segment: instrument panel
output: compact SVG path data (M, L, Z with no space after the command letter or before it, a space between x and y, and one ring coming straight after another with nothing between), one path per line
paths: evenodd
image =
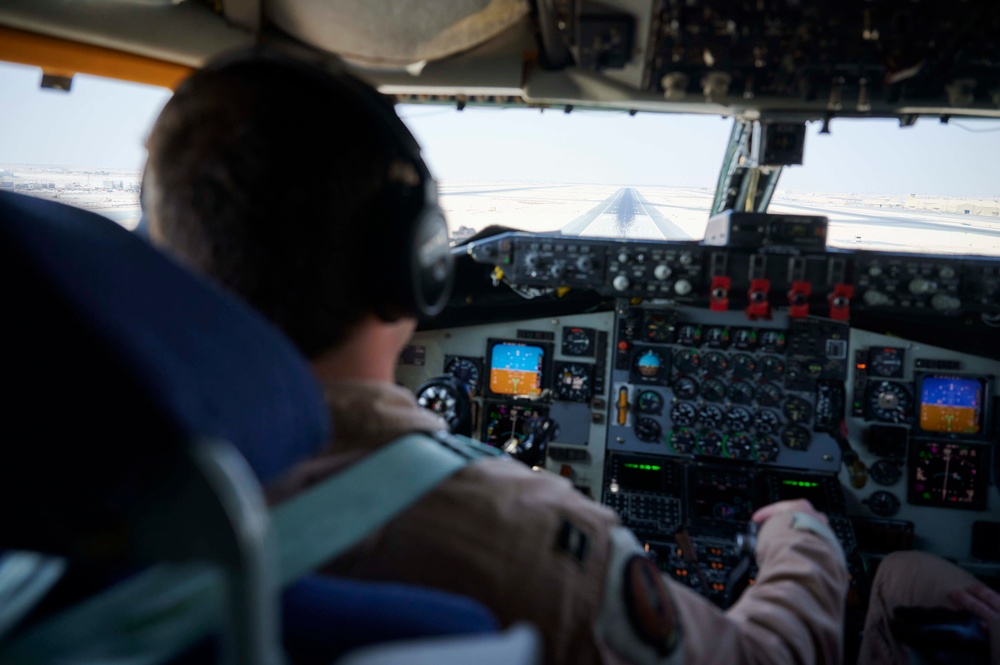
M793 321L781 316L751 323L739 312L715 313L697 309L631 306L619 308L612 380L608 451L624 451L659 455L734 460L804 469L837 471L841 450L829 434L832 424L823 420L821 402L828 398L817 391L817 382L842 383L846 375L848 326L833 322Z
M501 267L509 280L522 286L578 288L613 297L661 298L714 310L744 310L766 319L775 308L786 308L794 312L847 320L851 311L956 315L968 312L1000 314L1000 267L995 259L924 255L801 247L716 247L693 241L618 241L567 236L546 237L531 234L507 233L467 244L466 253L475 262Z
M723 606L735 600L734 574L753 582L734 539L756 508L776 500L804 497L828 514L857 579L864 579L864 558L915 547L951 558L979 574L1000 572L1000 559L988 539L1000 528L1000 496L993 481L997 439L996 392L1000 363L960 352L851 328L845 321L773 311L768 318L659 301L620 298L611 311L418 332L397 370L398 381L413 389L441 374L464 386L472 414L469 435L505 450L526 439L533 421L551 417L560 429L538 466L568 478L581 491L612 508L649 548L663 570Z

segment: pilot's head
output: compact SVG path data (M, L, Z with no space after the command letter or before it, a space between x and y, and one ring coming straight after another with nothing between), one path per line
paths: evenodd
M144 181L144 199L151 237L197 271L208 274L236 292L286 332L307 357L313 358L343 341L360 321L373 315L386 323L436 313L443 305L452 280L445 222L436 204L434 184L419 155L419 147L382 96L353 77L330 72L321 65L257 52L230 56L194 74L180 86L157 119L147 142L149 154Z

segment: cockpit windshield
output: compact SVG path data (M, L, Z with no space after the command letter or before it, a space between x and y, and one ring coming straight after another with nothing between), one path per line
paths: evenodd
M424 156L437 179L453 242L460 242L488 226L497 225L531 233L613 238L685 240L704 237L733 121L713 116L531 108L469 107L459 112L452 106L400 105L397 110L424 148ZM807 131L803 166L784 167L767 211L824 215L830 219L828 244L843 248L990 255L1000 255L1000 187L995 178L995 160L1000 151L1000 121L920 119L914 126L900 128L894 119L844 119L831 122L828 134L817 121ZM52 198L95 210L131 228L139 219L138 194L146 133L170 93L165 89L77 75L70 92L39 88L39 69L0 63L0 105L6 112L0 127L0 188Z
M495 223L529 232L598 237L668 240L702 239L712 204L732 121L714 117L581 111L468 108L460 112L446 108L403 106L401 114L423 144L426 158L441 180L441 196L455 241ZM785 167L767 211L828 216L830 245L843 248L1000 255L1000 191L994 179L996 154L1000 151L1000 122L956 119L946 124L928 118L908 128L886 118L834 121L827 135L818 121L808 128L803 166Z

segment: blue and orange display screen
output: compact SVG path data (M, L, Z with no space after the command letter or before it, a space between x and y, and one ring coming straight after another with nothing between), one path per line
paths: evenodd
M981 416L983 403L983 384L979 379L948 376L925 376L921 385L919 415L922 431L967 434L976 434L980 432L982 420Z
M500 395L534 396L541 394L543 377L544 348L539 346L504 342L493 345L490 357L489 386L491 392Z

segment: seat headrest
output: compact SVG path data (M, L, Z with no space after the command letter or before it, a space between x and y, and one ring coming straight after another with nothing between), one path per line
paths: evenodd
M329 417L317 385L304 359L274 327L236 298L206 280L191 274L146 242L99 215L53 202L0 192L0 278L4 286L3 375L8 387L3 421L6 460L0 463L0 514L5 519L18 494L31 493L42 513L84 509L125 511L143 479L180 446L203 436L228 439L241 451L263 484L323 446L330 438Z

